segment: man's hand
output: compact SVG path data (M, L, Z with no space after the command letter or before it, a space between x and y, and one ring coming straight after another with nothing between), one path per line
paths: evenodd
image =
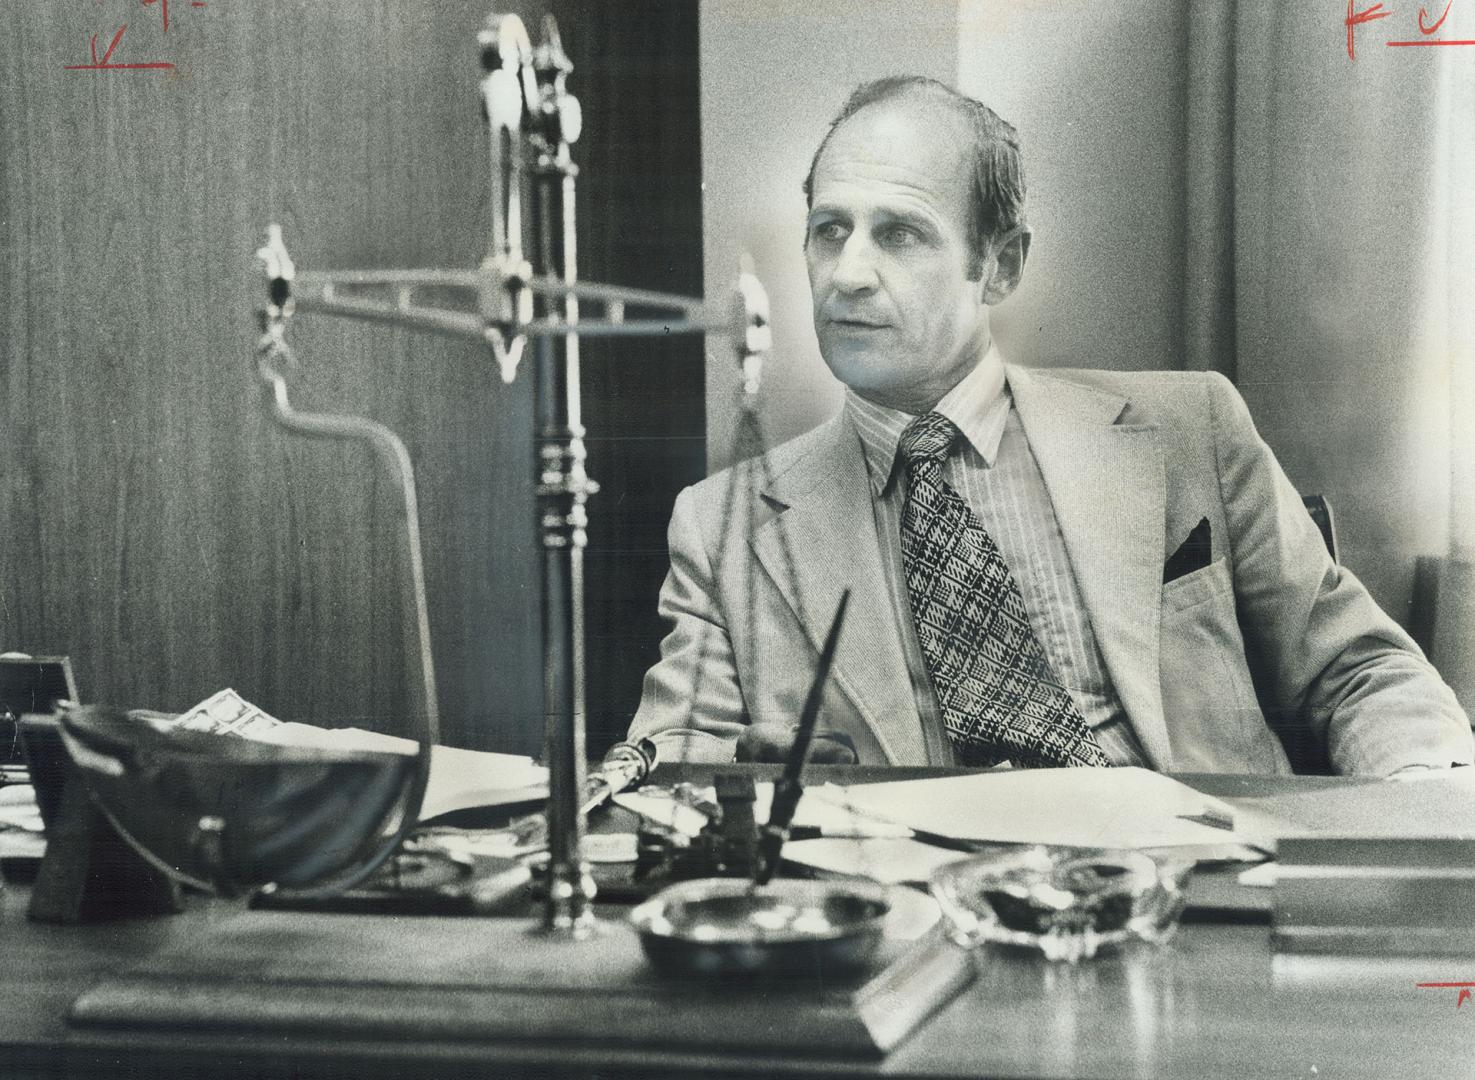
M748 726L737 741L736 760L740 762L785 763L790 755L797 733L797 725L787 725L775 722L761 722ZM855 764L858 756L848 736L833 732L815 732L810 748L809 761L818 764Z

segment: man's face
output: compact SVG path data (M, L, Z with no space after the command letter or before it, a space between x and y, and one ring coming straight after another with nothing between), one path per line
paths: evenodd
M805 252L822 357L835 376L870 401L916 413L927 411L974 366L989 342L985 284L995 265L989 258L980 281L969 281L968 200L971 180L967 133L959 119L929 103L900 100L865 107L836 129L816 165Z

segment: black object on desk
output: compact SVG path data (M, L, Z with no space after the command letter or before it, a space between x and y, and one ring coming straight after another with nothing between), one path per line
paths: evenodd
M50 715L60 702L77 702L78 696L69 656L34 656L15 654L0 656L0 765L18 765L24 760L22 747L21 724L26 715Z
M62 743L57 719L49 716L27 716L21 725L22 739L47 837L47 849L37 873L27 913L33 921L68 924L175 913L184 909L181 888L145 861L122 839L93 801Z

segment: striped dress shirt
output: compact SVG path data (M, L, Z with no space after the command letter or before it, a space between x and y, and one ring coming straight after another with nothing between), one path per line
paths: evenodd
M981 363L938 403L935 409L956 424L963 436L944 463L944 479L960 494L993 538L1018 584L1030 621L1058 680L1075 702L1108 759L1115 765L1145 765L1145 755L1111 683L1093 632L1043 478L1012 403L1001 357L992 347ZM905 658L921 720L929 761L947 765L956 762L913 626L900 541L900 523L907 482L905 465L896 459L900 436L915 416L866 401L847 388L845 407L860 438L871 483L873 513L891 600L904 644Z

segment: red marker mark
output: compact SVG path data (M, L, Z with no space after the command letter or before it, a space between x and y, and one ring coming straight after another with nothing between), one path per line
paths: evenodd
M161 5L162 9L162 29L164 33L168 32L170 23L169 14L169 0L142 0L143 6L151 6L157 3Z
M1465 1002L1475 996L1475 982L1428 982L1415 984L1417 988L1452 988L1460 990L1456 1001L1456 1009L1461 1008Z
M1411 46L1475 46L1475 40L1454 40L1450 38L1431 38L1428 34L1435 34L1450 16L1450 10L1454 5L1454 0L1445 0L1443 10L1432 26L1428 24L1429 12L1425 7L1419 7L1419 32L1424 36L1411 41L1384 41L1390 49L1406 49ZM1354 0L1347 0L1347 57L1351 59L1357 59L1353 54L1353 28L1365 22L1371 22L1375 19L1387 19L1393 12L1385 12L1381 3L1377 3L1362 12L1353 9Z
M64 70L173 70L175 65L164 62L123 64L109 62L110 58L123 37L128 25L124 23L118 30L100 60L97 54L97 34L91 35L90 44L92 63L83 65L65 65Z
M90 45L93 64L106 64L126 31L126 23L119 28L108 47L100 63L96 53L97 36L95 32L91 37Z
M1421 6L1418 13L1418 26L1421 33L1428 35L1437 31L1448 16L1453 0L1448 0L1444 11L1433 26L1426 26L1425 21L1427 14L1426 10Z
M1393 12L1383 10L1383 5L1379 2L1362 11L1355 11L1355 0L1348 0L1346 17L1344 21L1347 29L1347 49L1349 60L1355 60L1354 30L1361 24L1392 16Z

